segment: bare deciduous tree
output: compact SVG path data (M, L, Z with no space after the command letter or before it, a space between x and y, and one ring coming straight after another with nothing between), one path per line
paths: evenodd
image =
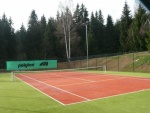
M68 61L70 61L71 55L71 26L73 22L73 21L72 17L73 18L72 14L73 10L73 1L71 0L66 0L63 5L62 1L59 6L61 13L61 19L63 31L64 37L65 42L66 54Z

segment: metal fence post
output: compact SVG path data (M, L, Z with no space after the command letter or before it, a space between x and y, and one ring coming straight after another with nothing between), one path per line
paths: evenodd
M96 71L97 69L97 59L98 55L94 57L96 57Z
M134 52L132 53L133 55L133 72L135 72L134 60Z
M106 70L108 70L107 63L107 54L105 54L106 62Z
M118 55L118 71L120 71L119 59L119 52Z
M80 58L80 68L82 68L81 57Z

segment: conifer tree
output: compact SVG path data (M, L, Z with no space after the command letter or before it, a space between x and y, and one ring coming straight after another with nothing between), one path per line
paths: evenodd
M37 14L36 14L34 9L31 13L30 17L29 18L27 33L27 46L26 44L27 48L27 55L28 59L39 59L41 58L40 54L41 56L41 41L42 43L40 32L40 26L38 20Z
M147 32L147 36L149 36L145 39L147 44L146 46L149 52L150 52L150 30L148 31Z
M39 21L40 25L40 35L41 39L39 39L43 42L41 44L40 42L41 49L41 53L43 54L39 55L42 56L40 57L44 59L45 58L45 54L44 53L45 53L43 47L44 49L45 43L43 43L44 37L44 35L46 31L46 27L47 25L45 16L43 15L41 18L40 23Z
M58 39L55 34L56 30L55 21L53 18L50 18L48 21L48 25L47 23L45 34L44 32L43 47L44 52L43 54L45 59L50 58L56 58L62 55L61 54L61 53L59 49L60 49L60 44Z
M88 25L88 30L89 28L89 21L87 8L83 5L85 4L82 4L80 7L79 4L77 4L76 11L75 10L75 15L76 25L77 23L76 31L79 36L78 38L80 38L79 47L82 52L81 51L82 55L86 55L86 47L85 49L86 41L86 31L85 24L88 24L87 27Z
M105 45L104 44L105 52L107 53L111 53L116 52L115 48L116 49L115 45L116 47L115 43L116 45L116 41L115 37L116 39L115 34L115 30L113 21L111 16L109 15L108 14L107 21L105 31L105 37L104 41Z
M128 31L132 22L132 17L130 13L132 12L129 10L129 7L126 1L122 12L121 20L120 33L120 41L121 51L125 52L129 51L130 47L128 44L129 44L130 39L129 38Z
M3 14L2 19L0 21L0 59L7 60L11 60L16 58L16 41L15 37L14 28L12 27L13 23L11 18L9 19L8 20L5 14Z
M16 36L17 46L16 48L17 52L17 59L22 60L26 60L27 59L26 56L26 46L27 36L27 32L23 24L22 23L20 30L16 32Z
M89 51L89 55L94 55L98 53L98 47L97 40L95 39L93 31L90 29L88 33L88 46L89 50L87 51ZM85 45L85 47L86 47L86 46Z
M131 36L129 36L130 40L130 47L132 51L139 51L146 50L146 45L145 38L141 35L140 31L145 23L146 20L148 16L147 17L146 10L140 5L142 4L140 4L136 12L135 12L132 24L129 30L129 33L127 33Z
M97 42L98 43L94 46L98 46L98 51L99 53L103 53L104 47L105 44L103 43L104 37L104 27L105 29L104 25L104 21L103 16L101 11L100 9L98 13L96 10L95 15L94 14L92 11L91 17L90 21L91 19L91 23L90 26L91 24L91 29L94 36Z

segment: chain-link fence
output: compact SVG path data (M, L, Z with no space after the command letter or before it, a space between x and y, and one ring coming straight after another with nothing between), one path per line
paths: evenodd
M95 67L106 66L107 71L121 71L138 72L150 72L150 53L148 52L133 52L131 53L122 53L106 54L98 55L88 56L88 61L86 56L84 57L79 57L71 58L70 61L68 61L65 59L59 59L58 62L58 69L65 69L82 68L87 68L87 66L90 67ZM6 68L6 60L0 60L0 70L5 70Z
M60 69L77 68L82 68L91 67L106 66L107 71L121 71L138 72L150 72L150 53L148 52L134 52L130 53L121 53L107 54L99 55L89 56L88 59L88 64L87 61L87 57L78 57L70 59L70 61L64 60L62 63L61 60L58 64L58 68Z
M6 67L6 60L0 60L0 71L5 71Z

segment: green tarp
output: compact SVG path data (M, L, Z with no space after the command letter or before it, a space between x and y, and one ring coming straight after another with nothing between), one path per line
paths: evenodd
M8 71L15 70L29 70L40 69L44 69L57 68L57 60L37 60L33 61L9 61L5 62L7 63L7 69Z

